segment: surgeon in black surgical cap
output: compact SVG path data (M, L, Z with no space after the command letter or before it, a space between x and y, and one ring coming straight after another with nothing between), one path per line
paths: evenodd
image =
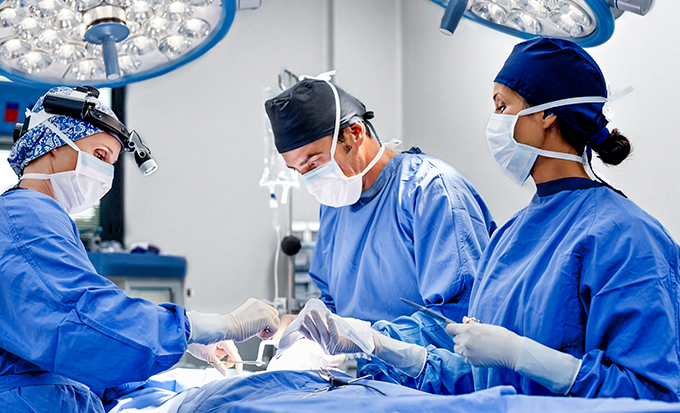
M398 299L404 297L460 321L467 312L469 296L477 261L496 226L488 209L472 184L451 166L414 148L399 154L384 148L369 120L374 116L360 101L329 81L317 79L304 79L264 104L271 123L277 148L289 167L299 172L306 188L321 204L320 225L309 273L323 293L321 299L330 310L338 314L372 322L411 314L413 310Z

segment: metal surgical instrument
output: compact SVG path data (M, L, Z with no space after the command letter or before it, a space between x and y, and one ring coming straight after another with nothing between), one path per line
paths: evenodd
M448 324L457 324L456 322L432 310L428 308L408 300L400 297L400 300L409 305L431 316L432 317L444 322Z

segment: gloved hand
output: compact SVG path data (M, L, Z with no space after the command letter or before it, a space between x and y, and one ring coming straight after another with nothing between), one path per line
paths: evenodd
M229 326L229 337L235 341L239 342L244 341L255 335L264 340L271 338L277 332L280 321L277 310L259 300L250 297L246 302L225 317Z
M209 363L220 372L223 376L227 376L227 370L234 365L238 374L243 372L243 363L235 363L232 361L243 361L237 348L232 340L225 340L221 342L205 345L195 343L187 345L187 351L196 358ZM228 361L221 361L226 356L228 356Z
M305 337L318 343L328 355L332 355L363 352L362 348L356 343L350 339L340 334L336 320L332 319L330 312L326 313L324 318L317 310L312 310L305 315L299 330ZM367 322L366 328L370 329Z
M225 340L244 341L256 334L262 339L267 339L276 333L279 324L278 311L272 307L265 304L261 301L250 297L246 302L234 311L224 316L217 314L192 311L186 312L192 329L187 343L210 344Z
M455 352L464 357L466 362L477 367L502 367L514 370L521 351L521 337L503 327L475 322L469 322L465 316L462 324L449 323L446 328L446 332L453 337Z
M317 310L311 310L306 314L299 331L307 338L320 344L327 354L356 353L366 352L366 344L361 345L351 337L363 337L369 331L373 339L371 354L402 371L412 377L417 377L424 367L427 355L426 349L416 345L402 342L380 334L376 331L371 329L368 323L354 323L341 326L339 321L340 317L334 316L328 311L323 318ZM347 322L353 319L341 319Z
M448 324L445 331L453 337L455 352L464 357L467 362L477 367L504 367L512 370L544 386L554 393L566 395L570 390L581 367L581 360L570 355L550 348L526 337L520 336L500 326L489 325L471 321L465 316L462 324Z

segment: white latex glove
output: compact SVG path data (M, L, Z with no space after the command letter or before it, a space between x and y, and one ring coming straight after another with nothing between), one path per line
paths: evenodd
M306 314L299 331L307 338L320 344L327 354L360 353L365 351L353 340L349 336L363 336L368 330L373 338L373 350L371 354L402 371L412 377L418 377L426 362L427 352L425 348L412 344L402 342L380 334L376 331L371 329L368 323L362 324L353 323L350 331L343 331L339 326L338 317L327 313L324 318L317 310L311 310ZM367 331L357 331L363 328Z
M327 313L323 316L316 310L311 310L305 315L300 328L300 333L308 339L312 340L318 343L327 354L334 355L348 353L357 353L363 351L358 344L340 333L336 320L331 317L331 312Z
M221 342L205 345L195 343L187 345L187 351L196 358L209 363L220 372L223 376L227 376L227 370L234 366L238 374L243 373L243 367L242 363L235 363L232 361L243 361L235 344L232 340L225 340ZM221 360L226 356L228 356L227 362Z
M191 311L187 312L191 327L190 337L187 343L210 344L225 340L244 341L255 335L263 339L267 339L276 333L279 324L278 311L272 307L255 298L250 298L234 311L224 316L219 314Z
M521 337L505 328L498 326L473 322L468 323L465 317L462 323L448 324L445 331L453 337L455 352L464 357L466 362L477 367L503 367L514 370L521 351Z
M568 354L552 349L526 337L520 336L502 327L472 322L465 316L463 324L448 324L445 331L452 336L455 344L454 349L457 353L463 356L467 362L477 367L503 367L511 369L524 376L541 384L554 393L566 395L570 390L580 369L582 361Z
M259 300L250 297L246 302L225 317L229 326L229 338L238 342L244 341L255 335L264 340L271 338L277 332L280 321L277 310Z

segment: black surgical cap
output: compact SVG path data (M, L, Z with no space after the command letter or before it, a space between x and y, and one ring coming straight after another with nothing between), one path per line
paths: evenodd
M335 116L336 112L334 95L330 85L323 80L311 79L304 79L275 97L265 102L265 108L271 123L277 149L280 154L299 148L329 135L333 135L335 123ZM365 107L360 101L336 86L341 107L340 130L352 124L372 117L372 112L367 112Z
M501 83L537 105L567 98L587 96L596 96L607 97L606 83L600 68L592 58L582 47L568 40L540 37L517 44L494 81ZM606 126L607 121L602 112L603 103L586 103L553 108L549 110L579 132L593 135Z

